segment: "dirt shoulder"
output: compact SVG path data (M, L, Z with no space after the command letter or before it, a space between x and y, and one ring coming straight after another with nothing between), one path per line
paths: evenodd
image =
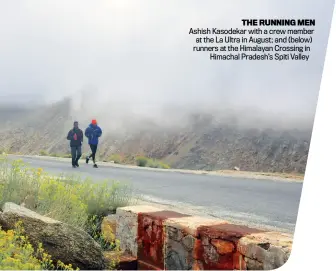
M257 172L242 171L228 170L206 171L200 170L176 169L164 169L144 167L140 167L132 165L117 164L109 162L100 162L96 163L102 166L122 168L136 169L145 170L155 171L172 172L176 172L188 174L195 174L210 175L227 177L240 178L245 178L265 180L281 181L292 182L298 182L302 183L304 179L304 175L302 174L279 173ZM45 156L18 155L8 155L10 156L20 158L29 158L46 160L61 161L69 161L69 158L64 158Z

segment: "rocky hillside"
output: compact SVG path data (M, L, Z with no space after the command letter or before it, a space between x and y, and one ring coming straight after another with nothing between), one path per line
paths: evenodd
M175 129L171 128L163 129L149 124L148 128L144 125L139 125L142 129L133 130L128 133L120 135L112 133L104 133L100 148L100 159L106 159L116 153L128 158L130 162L136 155L144 155L148 157L160 159L175 168L213 170L231 169L238 166L241 170L254 171L287 172L295 172L304 173L310 144L311 131L295 130L296 129L287 130L244 128L234 125L214 121L213 116L202 115L192 115L187 125ZM42 150L52 153L68 153L68 143L65 139L66 133L72 127L71 110L71 104L69 100L65 100L48 107L40 107L33 109L25 109L15 110L11 107L2 107L0 111L0 149L27 154L38 154ZM85 145L84 151L88 150Z

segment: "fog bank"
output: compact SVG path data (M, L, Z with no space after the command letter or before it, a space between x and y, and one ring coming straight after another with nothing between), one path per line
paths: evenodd
M263 127L311 129L317 101L334 1L283 1L279 2L261 1L169 1L163 2L147 0L137 1L33 1L8 1L0 3L0 32L3 40L0 44L0 71L2 75L0 82L0 96L2 101L19 103L54 102L69 96L73 99L72 118L87 124L94 117L105 129L111 132L142 129L145 121L151 127L157 126L169 128L182 126L190 121L190 114L199 113L213 115L217 121L235 123L245 127ZM195 36L188 35L190 27L217 27L222 28L241 27L241 18L314 18L317 23L311 47L312 51L308 62L285 62L239 61L235 62L209 61L207 53L192 52Z

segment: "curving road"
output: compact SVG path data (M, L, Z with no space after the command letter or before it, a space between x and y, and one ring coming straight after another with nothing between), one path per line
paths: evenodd
M108 178L131 183L138 193L142 194L145 201L177 207L188 213L216 217L254 226L260 226L287 232L293 232L295 227L302 187L302 183L270 180L264 180L185 173L166 171L159 171L127 167L118 167L111 165L102 165L97 169L82 162L80 168L72 169L70 162L53 159L43 159L36 157L19 157L24 161L28 163L33 167L40 167L53 174L68 173L77 173L91 178L96 181Z

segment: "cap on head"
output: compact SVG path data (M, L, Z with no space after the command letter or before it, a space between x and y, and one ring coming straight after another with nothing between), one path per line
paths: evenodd
M93 119L91 123L94 125L98 124L97 123L96 119Z

